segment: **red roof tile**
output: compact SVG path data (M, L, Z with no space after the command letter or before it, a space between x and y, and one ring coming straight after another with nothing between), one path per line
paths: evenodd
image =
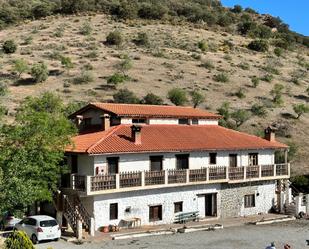
M182 125L146 125L142 127L142 142L139 146L133 142L131 138L131 129L129 125L121 125L104 132L98 132L85 135L80 135L73 138L75 144L74 148L68 148L66 152L77 152L93 154L120 153L162 152L183 151L227 150L263 149L272 149L287 148L287 146L279 142L271 142L261 138L225 128L215 125L192 126Z
M113 113L119 116L142 117L153 117L190 118L218 119L222 116L216 114L210 113L204 110L190 107L171 106L157 105L128 104L101 103L92 103L85 108L94 107L108 112ZM79 111L74 114L81 113Z

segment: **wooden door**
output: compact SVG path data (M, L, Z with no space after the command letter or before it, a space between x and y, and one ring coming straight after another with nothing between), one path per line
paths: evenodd
M119 172L119 158L117 157L109 157L111 158L107 158L108 170L108 174L118 174Z

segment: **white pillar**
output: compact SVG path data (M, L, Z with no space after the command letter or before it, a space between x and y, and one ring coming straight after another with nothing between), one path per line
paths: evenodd
M186 183L189 183L190 180L189 177L190 172L189 169L186 169Z
M119 174L116 174L116 178L115 176L116 182L116 189L120 189L120 178Z
M78 240L82 239L82 223L78 218L77 223L77 228L76 235L77 239L80 239Z
M280 201L279 199L280 203L280 213L284 213L284 208L285 200L285 196L284 192L280 192Z
M165 179L164 182L166 186L168 183L168 170L165 170L164 173L164 177Z
M206 181L209 182L209 167L205 168L206 170Z
M57 211L56 214L56 219L59 225L60 229L62 228L63 220L63 212L61 211Z
M85 184L85 189L86 187L85 191L87 195L89 195L91 191L91 176L86 176L85 181L86 179Z
M248 179L247 178L247 166L244 166L244 180Z
M90 230L89 228L90 232L89 230L91 236L95 236L95 222L94 218L91 218L90 223Z
M298 197L297 195L295 199L296 207L296 214L294 215L298 215L299 214L301 210L302 200L302 193L299 193Z
M144 187L145 185L145 171L142 171L141 174L141 186Z

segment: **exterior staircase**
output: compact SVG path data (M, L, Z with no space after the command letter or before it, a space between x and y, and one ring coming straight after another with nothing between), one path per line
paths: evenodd
M88 232L92 237L94 234L94 220L85 208L82 203L78 195L76 194L64 195L62 192L58 191L54 199L54 204L56 208L57 212L57 217L62 221L62 216L64 216L70 226L75 234L76 237L80 239L83 235L83 231Z

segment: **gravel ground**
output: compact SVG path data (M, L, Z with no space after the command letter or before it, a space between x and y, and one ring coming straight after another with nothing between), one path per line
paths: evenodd
M74 245L71 243L61 241L57 242L43 243L37 246L38 249L46 249L51 246L54 249L99 249L103 248L124 249L185 249L258 249L264 249L270 242L275 241L277 249L283 249L284 243L289 243L293 249L304 249L309 248L306 244L306 240L309 239L309 221L301 220L284 223L279 223L271 225L265 225L255 226L251 225L227 228L215 231L206 231L191 233L146 237L136 239L111 241L96 243L86 243L82 245Z

